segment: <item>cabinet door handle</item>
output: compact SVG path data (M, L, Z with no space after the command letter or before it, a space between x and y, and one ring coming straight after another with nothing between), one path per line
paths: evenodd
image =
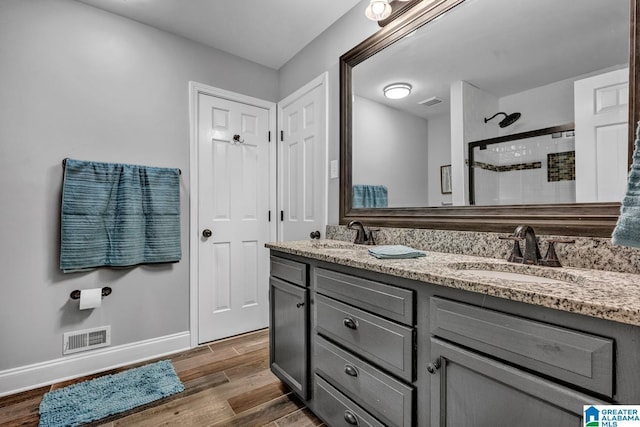
M344 413L344 419L348 424L353 425L358 425L358 420L355 414L349 410L346 410Z
M297 308L300 308L304 306L306 304L303 302L298 302L296 305Z
M440 359L437 359L433 362L428 364L427 367L427 371L432 375L436 373L441 366L441 364Z
M352 365L348 364L346 364L344 368L344 372L348 375L353 377L357 377L358 376L358 372L357 368Z
M356 330L358 326L357 321L351 318L344 318L343 321L344 326L350 329Z

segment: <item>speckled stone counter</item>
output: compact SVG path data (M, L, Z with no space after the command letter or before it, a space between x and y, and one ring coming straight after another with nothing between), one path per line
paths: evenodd
M628 324L640 326L640 275L580 268L553 268L516 264L498 259L439 252L428 252L426 257L412 259L390 260L380 260L368 254L368 247L343 241L321 240L268 243L266 247L277 251L414 280L556 309ZM516 280L485 276L485 271L510 272L529 275L533 277Z
M376 243L381 245L394 244L401 244L428 251L461 254L503 259L511 252L512 242L505 240L500 240L498 236L507 236L505 233L476 232L464 231L399 228L381 227L375 234ZM540 248L544 255L547 247L547 241L552 238L569 239L576 240L573 244L558 244L556 250L563 266L572 267L640 274L640 249L613 245L610 239L605 238L539 235ZM345 225L328 225L326 231L326 239L353 241L355 231L347 229Z

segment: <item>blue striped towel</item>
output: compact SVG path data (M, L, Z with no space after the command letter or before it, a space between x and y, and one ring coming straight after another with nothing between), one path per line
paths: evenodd
M61 213L61 243L60 268L65 273L84 270L102 266L131 266L141 264L175 262L181 260L180 227L180 202L179 169L150 167L136 165L105 163L67 159L65 163Z
M384 246L379 246L372 248L368 250L369 254L377 258L382 259L406 259L422 257L426 256L426 252L418 250L402 245L386 245Z
M620 214L618 218L617 223L612 235L612 244L634 247L640 247L640 121L636 129L636 139L631 169L629 173L626 194L622 202Z
M388 207L388 198L387 187L380 185L353 185L352 192L352 208L383 208Z

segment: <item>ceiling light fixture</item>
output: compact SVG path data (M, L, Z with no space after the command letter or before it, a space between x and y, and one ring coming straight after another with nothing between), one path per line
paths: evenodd
M389 3L389 0L370 0L370 3L365 10L365 14L368 18L372 20L377 21L383 20L387 18L391 15L392 9Z
M407 96L411 93L412 86L407 83L393 83L384 87L383 92L385 97L391 99L399 99L403 98Z
M403 3L410 1L411 0L370 0L370 3L365 10L365 14L369 19L377 21L383 20L389 17L393 11L392 7L389 3L396 1Z

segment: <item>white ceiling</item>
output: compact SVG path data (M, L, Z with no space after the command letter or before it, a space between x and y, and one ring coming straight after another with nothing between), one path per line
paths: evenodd
M204 44L277 70L316 37L359 2L359 0L324 0L320 1L298 0L78 0L78 1Z
M449 94L452 81L465 81L499 98L541 86L610 68L620 68L628 63L629 40L629 1L624 0L468 0L439 19L427 24L416 32L356 66L353 71L354 90L357 95L424 117L449 112ZM388 100L382 96L382 88L392 82L408 82L414 87L411 96L401 100ZM426 107L417 103L433 96L441 97L445 102L435 107Z
M381 52L354 68L354 91L359 95L425 117L448 111L449 88L452 81L463 80L500 97L605 68L619 66L628 60L628 0L469 0L444 17L426 25L414 35ZM76 0L219 49L277 70L334 22L361 1L354 0ZM382 96L382 86L397 81L410 82L414 89L410 98L398 101L389 101ZM429 109L416 103L435 95L446 100L440 105Z

